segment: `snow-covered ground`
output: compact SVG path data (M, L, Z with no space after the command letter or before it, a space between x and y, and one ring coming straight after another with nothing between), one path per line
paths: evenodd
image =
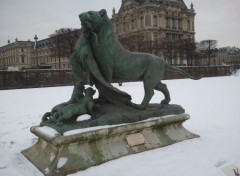
M181 105L192 118L183 124L188 130L201 136L202 137L182 142L169 146L125 157L105 163L71 175L72 176L132 176L136 175L141 176L223 176L225 175L221 168L228 165L233 164L240 166L240 77L238 72L237 75L226 77L208 78L204 78L198 81L188 80L190 79L162 81L167 84L171 94L172 99L171 103ZM0 91L0 176L40 176L44 175L36 169L20 152L36 143L37 139L30 131L30 127L39 124L43 114L48 111L56 104L66 101L70 98L73 87L70 86L66 87L44 88ZM134 102L140 103L143 97L143 92L142 83L124 83L120 89L124 90L131 94ZM163 97L161 93L156 92L151 102L160 102Z

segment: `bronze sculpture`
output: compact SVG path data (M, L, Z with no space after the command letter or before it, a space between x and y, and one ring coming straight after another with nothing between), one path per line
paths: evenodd
M113 31L105 10L99 12L90 11L80 15L84 33L79 40L76 47L76 51L72 56L70 62L71 69L74 74L80 81L74 87L71 99L54 107L50 112L44 114L40 127L36 126L31 127L31 132L38 136L38 142L31 147L21 152L46 176L63 176L115 159L125 156L173 144L185 140L200 137L188 131L181 124L190 118L190 117L181 106L168 104L170 100L170 96L166 86L160 82L164 71L168 69L179 72L191 78L189 75L181 70L168 66L163 60L154 55L141 53L131 53L122 48L117 39L116 35ZM141 105L137 105L131 102L131 96L111 85L111 82L114 78L133 81L144 81L145 95ZM153 88L164 93L165 97L161 104L148 104L153 94ZM95 92L91 87L85 88L85 84L94 85L98 89L99 97L94 100L93 96ZM78 116L83 114L90 114L91 118L80 122L77 120ZM41 126L47 126L51 127L57 131L52 134L48 128L42 128ZM67 161L61 166L58 165L64 157ZM102 126L95 128L89 128L88 127ZM103 125L117 125L115 126L105 126ZM80 128L88 128L83 130Z
M110 82L114 79L126 81L143 81L144 85L145 93L144 99L139 107L143 109L148 105L154 93L153 91L154 89L160 91L164 94L165 98L161 103L164 104L168 104L170 101L170 95L166 85L161 82L163 75L165 70L176 72L179 72L192 79L197 79L192 77L182 70L170 66L161 58L152 54L132 52L128 51L122 47L113 29L110 19L108 18L106 10L104 9L98 12L92 11L83 13L79 15L82 25L86 31L90 31L90 35L87 36L90 41L95 58L101 72L106 81Z
M90 111L83 111L86 113L90 113L94 117L89 121L76 125L74 120L76 115L82 114L81 104L75 101L75 105L63 104L57 108L53 108L52 113L46 113L43 118L41 125L45 125L53 127L62 132L74 128L83 128L91 126L106 125L133 122L146 119L151 117L156 113L158 116L170 114L174 112L178 114L185 112L180 106L168 105L170 101L170 94L166 85L161 82L165 70L174 72L178 72L192 79L196 80L201 78L194 78L182 70L169 65L161 58L152 54L132 52L128 51L121 46L111 24L105 9L98 11L90 11L80 14L79 16L82 26L83 32L76 46L76 50L70 59L70 67L73 73L79 80L83 80L83 75L87 75L87 83L82 83L84 84L95 85L99 93L98 99L94 100L95 104L90 109ZM113 79L124 81L143 81L144 85L145 94L141 104L139 105L131 102L131 96L111 85ZM154 89L163 93L165 98L157 105L148 105L154 93ZM63 122L69 125L62 131L62 126ZM88 102L84 102L84 104L88 104Z

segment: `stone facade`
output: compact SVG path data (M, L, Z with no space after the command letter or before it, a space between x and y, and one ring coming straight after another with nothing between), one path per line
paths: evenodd
M159 45L159 42L163 41L172 42L172 43L177 41L187 39L195 42L195 25L194 23L196 14L192 3L190 8L187 7L183 0L122 0L122 4L118 13L117 14L113 8L112 20L111 18L115 31L118 36L120 41L124 46L124 39L131 39L126 41L126 43L132 42L136 46L131 47L134 49L129 48L125 46L128 49L134 51L149 52L166 58L166 54L165 51L169 53L169 51L163 49L164 47ZM180 56L176 56L174 63L176 65L187 65L186 59L180 59ZM143 45L147 45L142 47L142 49L138 46ZM159 47L153 46L157 44L157 42ZM178 52L177 55L181 55Z
M219 48L217 56L217 63L215 64L222 65L235 65L240 64L240 49L236 47L222 47L224 48Z
M7 45L0 47L0 70L17 70L35 68L42 68L63 69L68 69L68 62L69 58L67 57L60 57L60 58L55 55L52 49L52 43L50 38L48 38L37 42L35 47L34 48L35 42L29 41L16 41ZM60 59L60 63L59 65L59 61Z
M10 43L10 41L8 41L8 45L6 45L2 47L0 47L0 70L4 70L6 69L13 70L17 70L23 68L30 68L32 65L32 59L31 61L32 56L32 52L33 43L30 41L19 41L16 39L14 43Z
M196 55L194 48L188 48L184 52L184 43L181 42L186 39L191 42L191 44L195 45L195 27L194 23L196 14L192 3L189 9L183 0L122 0L122 3L118 13L116 13L114 8L111 21L120 41L128 50L152 53L161 56L168 62L174 65L180 66L199 65L205 66L208 62L208 58L200 54ZM30 40L26 41L18 41L17 39L12 44L9 40L7 45L0 47L0 70L16 70L32 68L68 69L68 63L70 55L59 57L53 49L54 42L50 37L36 42ZM211 58L211 65L231 65L240 63L240 53L238 48L227 48L219 48ZM125 38L129 39L124 42L133 45L131 48L126 47L123 42ZM189 57L196 59L193 64L189 64ZM81 29L73 31L79 36L81 35ZM186 53L190 55L188 57Z
M194 39L195 37L195 29L194 24L195 12L192 4L189 10L183 1L184 0L122 0L122 4L118 13L115 13L115 10L113 8L112 22L114 26L116 32L119 38L134 35L138 35L143 36L144 40L150 40L154 41L160 38L165 38L171 41L175 41L179 39L189 38Z
M36 42L36 47L32 52L32 59L33 63L32 66L35 67L37 66L50 68L55 69L68 69L68 62L69 58L67 57L58 57L55 53L53 47L53 43L51 39L49 38Z
M58 54L56 48L53 47L56 46L56 45L53 38L48 38L41 40L37 41L37 36L34 37L35 41L18 41L17 39L12 44L8 39L8 44L4 46L0 47L0 70L14 70L41 68L64 69L68 69L68 62L71 54ZM81 33L79 29L77 30L72 31L72 34L78 39ZM62 46L61 50L64 51L67 49L63 47Z
M197 65L205 66L209 66L207 65L214 66L223 66L230 65L228 66L235 65L239 65L240 63L240 49L236 47L223 47L221 48L215 49L211 52L210 57L210 64L208 63L209 61L208 55L205 51L205 53L198 50L197 49L198 56L197 54L196 60L200 63Z

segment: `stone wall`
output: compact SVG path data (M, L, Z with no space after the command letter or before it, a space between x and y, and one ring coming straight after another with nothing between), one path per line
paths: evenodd
M0 90L10 89L31 88L44 87L63 86L72 85L77 81L76 79L72 74L70 70L27 70L23 71L0 71ZM179 67L184 70L191 75L195 77L201 76L206 77L227 76L231 74L234 70L239 69L240 69L240 65L236 65L238 66L228 66L206 67ZM165 74L163 79L180 79L187 78L179 73L175 73L167 71ZM115 80L115 82L119 82L117 81Z

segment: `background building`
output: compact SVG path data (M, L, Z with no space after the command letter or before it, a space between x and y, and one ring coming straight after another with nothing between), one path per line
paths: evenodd
M30 69L34 69L38 68L43 69L68 69L68 62L70 57L74 50L75 45L77 41L80 36L81 32L79 29L75 30L67 31L71 28L66 28L63 30L67 33L55 34L49 38L42 40L38 41L38 37L36 35L34 38L35 41L18 41L17 39L12 44L8 39L8 44L4 46L0 47L0 70L13 70Z
M181 59L179 50L176 53L176 46L170 46L169 42L175 42L188 39L192 42L196 41L195 40L195 29L194 24L195 12L192 3L190 8L187 8L183 0L122 0L122 4L118 13L117 14L113 8L112 22L119 39L126 48L135 51L139 51L148 52L162 56L166 58L166 50L169 54L169 48L171 48L171 55L175 55L174 64L179 65L187 64L187 59Z
M0 47L0 70L8 70L6 69L13 70L17 70L23 68L30 68L32 65L32 52L33 42L29 41L18 41L16 38L15 42L11 43L8 39L8 45L6 45L2 47Z
M200 46L210 40L201 41L198 45L195 41L195 11L192 3L188 9L183 0L122 0L122 4L117 14L114 8L111 21L120 41L125 48L131 51L145 52L154 54L164 58L169 64L177 66L202 66L227 65L240 64L240 59L239 48L233 47L226 47L217 49L216 45L209 50L209 46L204 48ZM8 40L7 45L0 47L0 70L9 70L32 69L38 68L57 69L68 69L68 62L71 55L74 51L74 47L81 34L81 29L62 28L57 30L46 39L40 40L35 36L33 41L18 41L17 39L12 43ZM218 42L213 40L213 42Z
M42 68L63 69L68 69L68 62L69 58L62 55L60 57L55 53L53 40L50 38L46 38L48 39L41 40L36 43L35 49L32 50L32 60L33 62L32 67L35 68Z
M219 48L218 51L217 59L218 63L216 64L221 65L239 65L240 63L240 49L236 47L221 47L223 48Z

